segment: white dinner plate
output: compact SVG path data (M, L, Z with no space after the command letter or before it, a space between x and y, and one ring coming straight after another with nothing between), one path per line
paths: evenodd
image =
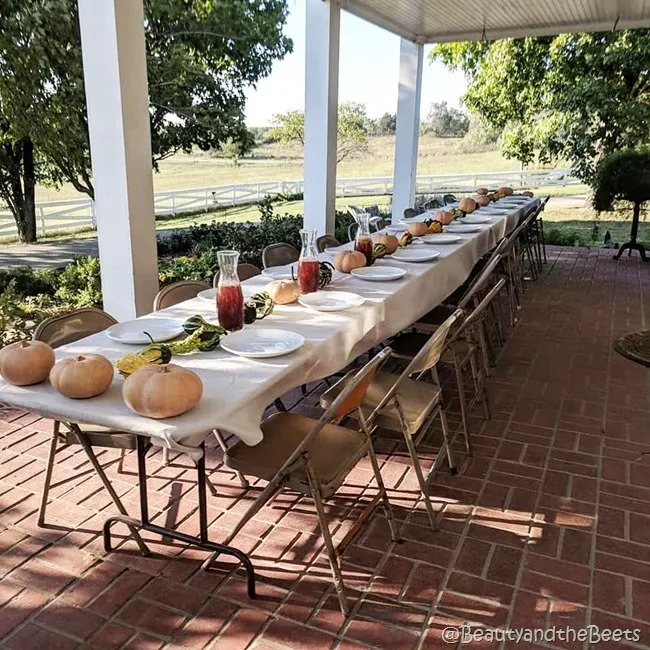
M454 244L460 242L461 238L457 236L440 233L434 234L429 234L419 237L420 240L426 244L436 245L437 244Z
M350 244L345 244L346 245L328 247L324 251L325 253L335 255L339 253L340 252L349 251L353 250Z
M364 280L377 282L398 280L406 275L406 271L400 268L387 266L381 266L363 267L352 269L351 274L354 276Z
M105 334L113 340L123 344L130 344L135 345L148 344L152 342L161 342L173 339L181 335L184 331L179 320L168 318L160 318L150 317L116 324L105 330ZM148 337L146 333L150 335L151 339Z
M515 197L509 196L511 197L505 197L501 199L500 198L500 202L505 203L525 203L529 201L531 199L528 197L522 197L524 196Z
M270 358L288 354L298 349L304 344L305 340L303 336L295 332L279 329L254 329L245 329L230 333L221 339L220 344L222 349L235 355L253 358Z
M290 280L297 276L297 267L298 263L297 263L280 266L269 267L262 270L262 275L273 280ZM293 275L291 274L293 269Z
M508 206L503 206L502 208L489 206L480 208L479 214L484 215L497 216L501 216L507 214L508 210Z
M427 262L436 259L440 254L437 250L423 248L408 248L396 250L390 257L399 261L408 262Z
M201 300L208 302L214 303L216 302L217 288L212 288L201 291L196 296ZM258 286L252 286L245 284L241 284L242 290L245 301L251 297L256 293L263 290Z
M491 219L488 215L469 214L457 220L464 224L484 224L491 223Z
M356 293L341 291L333 291L325 290L301 295L298 300L301 305L321 311L339 311L355 307L362 305L365 301L364 297Z
M409 224L397 222L399 223L395 224L390 224L386 226L385 230L389 232L390 233L400 233L404 232L407 228Z
M480 231L481 227L477 225L463 224L453 224L444 227L444 231L449 233L466 234L475 233Z

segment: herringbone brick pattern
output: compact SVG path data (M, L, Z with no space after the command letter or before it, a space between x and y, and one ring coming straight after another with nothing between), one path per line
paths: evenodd
M649 267L626 257L616 264L608 252L553 248L543 277L525 293L519 323L512 331L489 386L494 418L486 424L479 416L472 420L474 454L459 477L439 472L431 491L442 514L441 531L434 533L426 525L403 446L388 435L376 439L382 471L402 525L402 542L391 543L384 518L377 512L343 555L343 569L355 608L347 621L340 613L309 500L286 494L264 508L235 541L241 549L251 553L260 577L257 600L247 600L242 574L225 558L208 574L199 569L205 554L149 536L156 554L146 559L139 556L132 541L124 541L115 553L104 555L100 534L102 521L114 508L79 449L69 447L58 458L45 529L35 523L51 423L5 407L0 420L0 647L20 650L84 648L193 648L242 649L333 648L427 649L453 646L442 641L442 629L468 622L488 628L598 625L602 628L639 628L641 647L650 647L650 387L648 371L612 353L611 342L619 333L642 328L650 289ZM159 466L160 453L150 459L150 502L156 521L197 534L195 477L189 460L178 456L168 467ZM224 536L260 486L245 494L231 472L220 466L218 453L211 448L208 461L219 496L209 498L210 532L215 541ZM328 508L338 540L348 531L352 517L374 493L368 462L361 462ZM116 454L107 451L100 455L121 498L134 513L138 504L134 459L128 457L123 475L115 472ZM312 410L318 396L313 393L299 408ZM501 644L474 643L470 647L505 647ZM540 646L563 647L564 643L547 641ZM622 648L620 640L601 647Z

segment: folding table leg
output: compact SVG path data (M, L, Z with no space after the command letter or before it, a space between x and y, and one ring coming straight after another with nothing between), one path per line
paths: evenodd
M54 421L53 426L53 432L51 440L43 486L42 494L37 523L38 527L44 527L46 506L48 497L55 458L59 439L60 425L60 421Z
M75 424L70 424L71 428L73 429L92 465L112 499L119 512L123 515L128 516L127 512L109 480L103 470L103 469L96 456L89 441L83 432ZM127 524L135 541L140 549L141 554L146 557L150 556L150 551L142 539L136 527L132 525Z

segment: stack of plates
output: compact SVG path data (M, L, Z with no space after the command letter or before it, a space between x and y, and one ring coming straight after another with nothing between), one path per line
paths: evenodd
M463 234L467 234L479 232L481 229L481 227L477 225L463 224L458 224L454 223L444 227L444 231L447 233Z
M464 224L484 224L491 223L491 219L488 215L473 214L473 213L465 216L457 220Z
M351 274L356 277L363 280L376 282L391 281L397 280L404 277L406 275L406 271L402 268L380 265L382 266L363 267L352 269Z
M421 248L412 248L398 249L389 256L398 261L419 263L422 262L428 262L437 258L441 254L437 251L423 247Z

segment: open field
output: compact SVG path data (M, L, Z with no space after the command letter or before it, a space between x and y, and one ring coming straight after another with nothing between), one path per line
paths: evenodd
M278 145L264 145L254 150L252 157L241 160L239 165L214 157L207 153L178 154L160 163L160 171L154 174L155 191L166 191L250 182L299 179L303 177L302 150L297 147L282 147ZM519 163L504 158L498 151L465 152L462 140L422 136L420 140L419 165L418 170L420 174L471 173L477 171L506 171L519 169ZM394 156L394 136L370 138L369 143L370 151L361 158L344 161L338 165L337 172L340 177L389 176L393 174ZM41 202L86 197L67 184L58 189L42 187L37 187L37 201Z

